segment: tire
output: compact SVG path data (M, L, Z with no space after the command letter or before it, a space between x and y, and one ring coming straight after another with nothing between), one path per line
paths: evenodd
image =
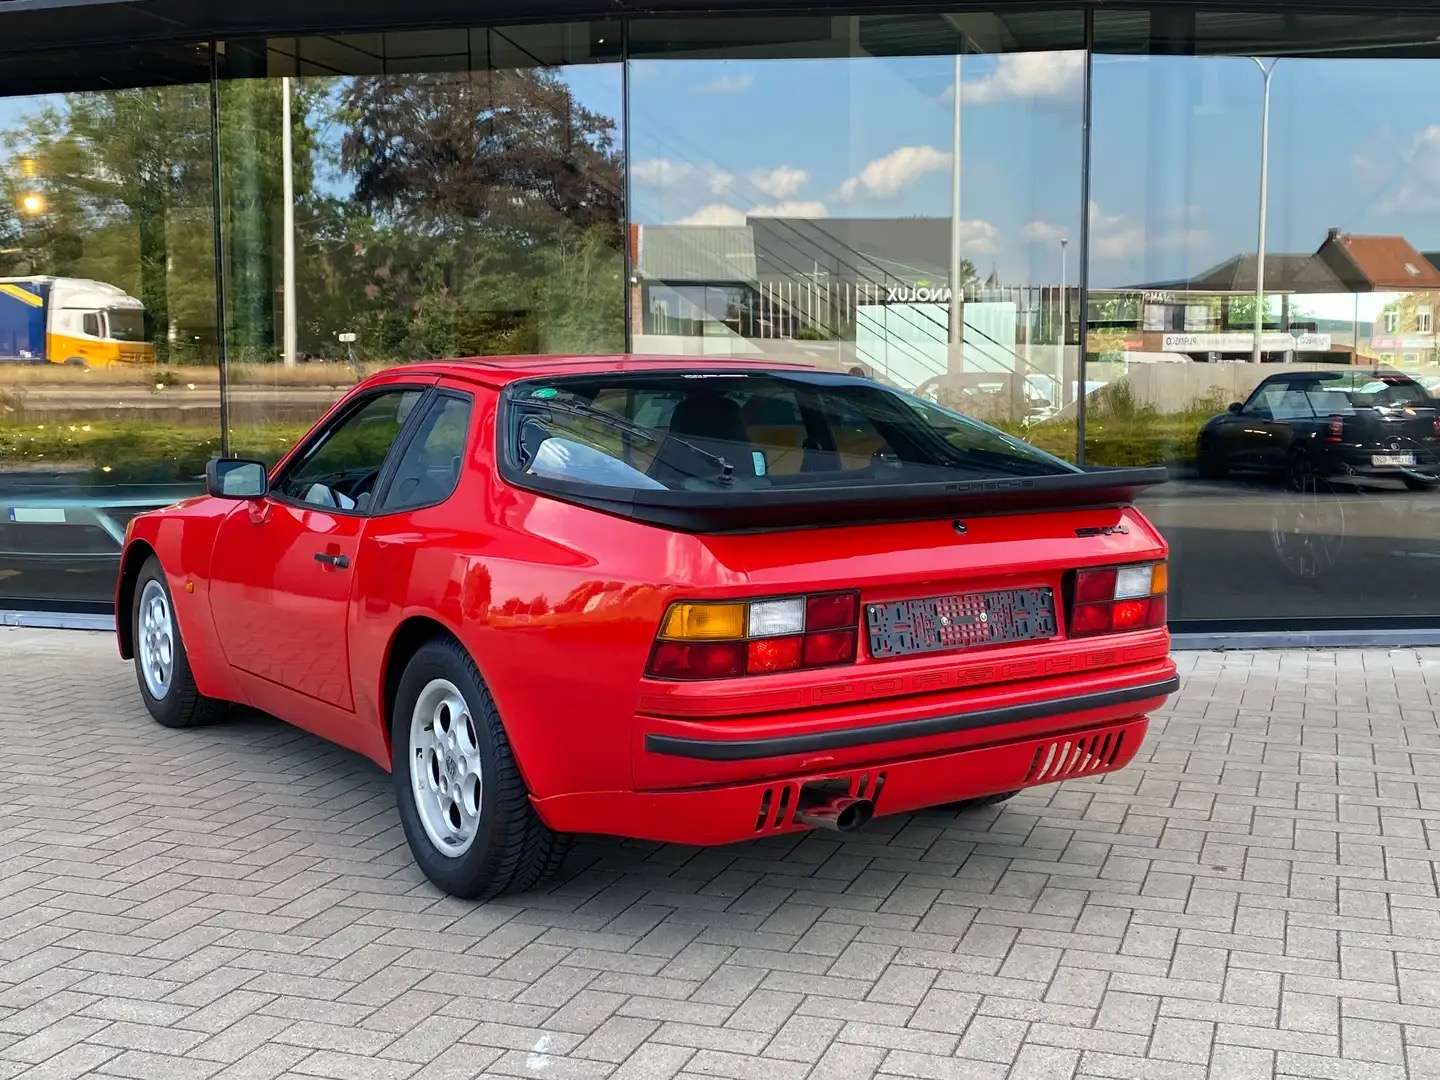
M1007 802L1019 794L1019 790L1004 792L948 804L943 808L960 812L967 812Z
M1421 492L1434 490L1437 485L1433 482L1416 477L1407 475L1402 478L1405 487L1412 491Z
M1309 454L1303 451L1298 450L1291 452L1287 460L1285 473L1286 483L1292 491L1300 493L1313 493L1320 489L1322 481Z
M173 600L160 563L153 555L143 565L135 583L131 615L131 627L136 677L147 710L158 723L169 728L186 728L212 722L223 716L227 703L202 695L195 684L174 612Z
M547 829L532 807L493 698L471 656L452 638L436 638L419 647L401 676L391 720L392 770L401 822L414 858L428 879L449 894L466 899L483 899L532 889L559 867L569 847L569 837Z
M1203 478L1215 480L1224 479L1230 470L1223 455L1214 445L1213 441L1207 437L1198 442L1197 457L1198 471Z

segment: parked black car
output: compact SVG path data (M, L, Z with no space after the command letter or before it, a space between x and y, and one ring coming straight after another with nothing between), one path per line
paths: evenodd
M1397 371L1344 369L1329 371L1296 371L1273 375L1262 381L1244 404L1233 403L1227 412L1207 422L1198 438L1198 465L1203 476L1217 479L1236 469L1284 474L1292 488L1306 491L1319 478L1346 476L1395 479L1418 491L1440 483L1440 403L1417 380Z

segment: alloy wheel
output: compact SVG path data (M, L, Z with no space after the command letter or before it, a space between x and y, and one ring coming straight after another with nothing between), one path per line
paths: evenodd
M438 852L453 859L464 854L473 843L478 832L483 791L483 770L475 723L462 692L451 681L439 677L427 683L416 700L410 730L410 770L415 806L423 828Z
M165 698L170 689L174 672L175 646L176 635L168 596L159 580L152 578L144 586L140 600L139 645L141 668L147 689L157 701Z

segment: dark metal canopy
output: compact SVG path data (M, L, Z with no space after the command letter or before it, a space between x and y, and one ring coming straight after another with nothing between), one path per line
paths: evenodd
M1152 0L1148 4L1121 0L1049 0L997 0L924 4L892 0L800 0L431 0L243 0L0 0L0 56L54 49L164 42L194 42L217 38L345 31L425 25L475 25L497 22L534 22L656 14L722 15L761 12L836 14L857 10L894 12L986 10L1009 13L1087 7L1121 16L1130 11L1151 35L1150 16L1161 17L1194 43L1191 48L1176 51L1237 52L1283 37L1288 20L1296 20L1295 36L1314 34L1316 16L1363 11L1368 20L1388 15L1440 15L1440 0L1388 0L1360 5L1353 0ZM1389 44L1418 41L1399 25L1407 20L1383 19ZM1204 26L1206 12L1226 12L1225 30L1212 33ZM1247 18L1235 12L1252 12L1253 20L1247 30Z

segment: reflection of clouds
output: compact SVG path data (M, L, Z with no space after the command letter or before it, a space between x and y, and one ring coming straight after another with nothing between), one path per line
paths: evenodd
M1379 201L1379 209L1385 212L1429 210L1440 208L1440 125L1430 125L1417 133L1402 153L1393 174L1399 178L1392 191Z
M1141 220L1124 213L1108 213L1093 199L1090 206L1091 250L1094 257L1110 260L1126 259L1152 251L1177 251L1200 255L1213 246L1215 238L1208 230L1190 223L1189 218L1196 210L1191 206L1174 207L1157 216L1158 220Z
M998 57L994 71L979 78L963 82L962 104L986 104L1009 100L1055 100L1072 102L1078 109L1082 97L1084 69L1084 53L1080 51L1041 51L1004 54ZM953 97L953 87L946 95L946 101Z
M851 200L863 194L883 198L893 197L921 176L932 172L951 169L952 155L930 145L901 147L869 162L855 175L845 180L837 191L842 199Z
M748 90L753 84L753 76L744 73L722 75L711 81L695 88L692 92L700 94L741 94Z

